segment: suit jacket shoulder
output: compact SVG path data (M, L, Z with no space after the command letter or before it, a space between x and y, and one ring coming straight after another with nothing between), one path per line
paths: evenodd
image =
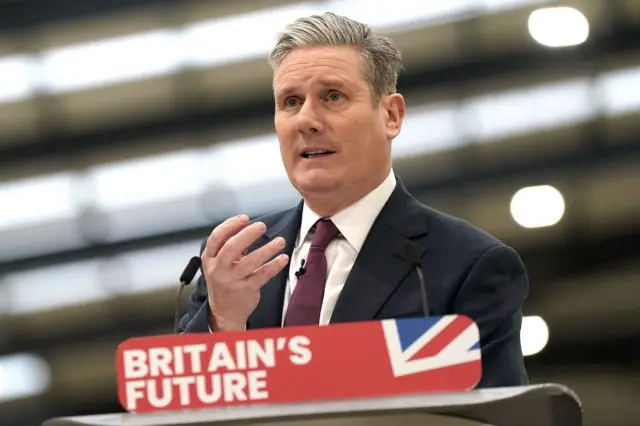
M504 245L501 241L492 235L465 220L459 218L423 205L423 207L428 226L434 238L440 239L444 248L450 246L454 248L459 248L464 247L466 251L475 253L482 252L491 247L495 246Z
M456 275L460 278L467 273L474 264L490 249L497 249L506 252L514 251L497 238L467 221L442 212L430 207L422 205L429 232L429 238L426 242L428 246L429 258L424 260L431 264L436 263L442 269L441 276Z

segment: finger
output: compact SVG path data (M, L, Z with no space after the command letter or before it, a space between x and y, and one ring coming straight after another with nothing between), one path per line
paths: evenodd
M229 219L228 219L216 227L209 236L204 250L202 256L205 257L213 257L217 256L220 250L228 240L230 238L247 226L249 222L249 217L246 215L240 215Z
M283 237L278 237L267 244L253 251L241 260L236 267L234 273L239 279L243 279L271 259L285 247L285 241Z
M248 216L244 215L238 215L240 216L233 217L226 220L215 228L209 236L203 253L203 257L213 257L217 256L218 252L228 239L245 227L249 222Z
M256 222L246 227L231 237L227 241L218 252L217 256L220 262L230 263L239 259L244 251L258 239L267 229L265 224L261 222Z
M278 274L289 262L289 256L285 254L282 254L271 261L261 266L252 273L246 280L249 285L258 288L262 287L265 284L272 278Z

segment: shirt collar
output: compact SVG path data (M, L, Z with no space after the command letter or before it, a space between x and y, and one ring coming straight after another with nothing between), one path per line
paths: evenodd
M388 176L379 186L359 200L330 218L336 226L342 235L357 252L359 252L367 236L372 225L382 208L388 200L396 185L396 179L392 169ZM321 217L309 208L305 202L303 207L302 218L300 230L296 244L296 249L298 249L311 229Z

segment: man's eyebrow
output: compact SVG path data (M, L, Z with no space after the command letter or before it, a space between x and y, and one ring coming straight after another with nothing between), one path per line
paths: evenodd
M276 87L275 92L276 95L281 96L286 96L291 94L295 92L295 87L291 86L284 86L280 87Z

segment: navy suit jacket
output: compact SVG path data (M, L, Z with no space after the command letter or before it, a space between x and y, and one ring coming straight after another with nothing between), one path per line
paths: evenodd
M404 244L411 240L418 248L427 288L430 315L463 314L475 320L480 330L483 375L478 387L516 386L528 383L520 341L523 303L528 293L528 278L523 263L516 252L495 238L460 219L452 217L423 205L410 195L398 177L396 188L374 222L340 295L330 322L337 323L423 316L421 293L418 277L404 255ZM289 265L262 287L259 304L247 321L247 329L281 327L282 313ZM284 252L291 256L299 230L302 214L302 202L295 208L253 219L263 221L267 226L267 231L249 250L254 250L278 236L284 237L286 244ZM208 332L208 308L206 283L201 275L189 299L188 313L180 320L180 332Z

